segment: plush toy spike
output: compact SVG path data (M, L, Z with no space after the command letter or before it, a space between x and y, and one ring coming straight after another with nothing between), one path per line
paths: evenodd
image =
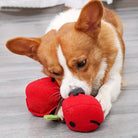
M59 119L57 115L45 115L44 117L45 119L54 120L58 120Z

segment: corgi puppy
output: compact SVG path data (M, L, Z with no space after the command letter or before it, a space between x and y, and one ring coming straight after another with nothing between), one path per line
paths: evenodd
M124 59L125 52L125 48L124 43L122 38L123 32L123 27L121 22L118 16L112 11L104 7L100 0L91 0L81 9L70 9L56 16L47 29L46 34L39 38L30 38L20 37L12 39L7 41L6 45L9 50L14 53L27 56L39 62L43 65L43 72L47 75L53 78L57 81L60 86L60 91L61 95L65 100L70 94L77 95L80 93L88 95L93 95L100 103L104 112L104 117L106 117L110 110L112 106L112 102L115 101L120 93L122 78ZM62 106L58 112L58 116L63 120Z

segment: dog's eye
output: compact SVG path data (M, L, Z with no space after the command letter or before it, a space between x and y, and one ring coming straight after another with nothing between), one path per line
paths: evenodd
M86 59L82 61L77 63L77 67L78 69L84 67L86 64Z
M60 74L55 72L52 72L53 75L60 76Z

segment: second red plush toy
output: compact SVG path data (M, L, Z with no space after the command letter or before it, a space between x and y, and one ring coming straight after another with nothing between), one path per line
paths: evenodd
M72 130L82 132L87 132L96 130L103 121L104 117L104 115L100 104L93 96L80 94L76 96L71 95L69 98L68 98L63 101L62 105L63 113L67 126Z

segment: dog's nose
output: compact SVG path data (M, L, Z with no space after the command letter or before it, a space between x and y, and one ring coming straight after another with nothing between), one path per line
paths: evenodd
M72 94L74 96L81 94L85 94L84 90L81 88L76 88L72 90L71 90L69 94L69 96Z

